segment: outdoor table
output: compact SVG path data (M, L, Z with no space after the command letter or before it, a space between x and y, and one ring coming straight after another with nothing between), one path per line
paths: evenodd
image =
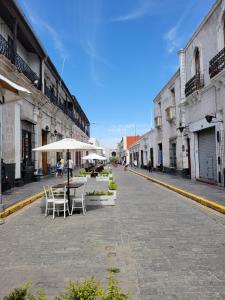
M53 186L53 188L62 188L66 187L67 189L68 201L69 209L71 210L72 207L70 197L70 189L75 189L80 187L84 185L84 183L80 182L74 182L72 183L68 184L70 185L66 184L62 184L64 183L58 184Z

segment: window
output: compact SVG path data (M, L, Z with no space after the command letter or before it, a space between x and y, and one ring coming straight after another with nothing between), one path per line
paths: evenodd
M34 149L34 125L31 123L27 121L22 121L22 163L23 161L24 165L29 166L33 165L34 161L34 153L32 150L33 147Z
M198 48L196 48L195 53L195 74L197 78L200 74L200 53Z
M224 14L223 21L223 41L224 43L223 44L225 48L225 16Z
M169 143L170 143L169 147L170 155L170 167L172 168L176 168L176 139L171 139Z
M173 103L171 104L175 105L175 101L176 103L175 98L175 88L174 87L169 91L171 92L172 100Z

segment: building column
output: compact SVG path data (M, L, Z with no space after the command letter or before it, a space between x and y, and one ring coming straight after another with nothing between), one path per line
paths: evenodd
M39 124L38 119L39 115L39 111L37 107L35 107L34 110L34 120L36 123L36 125L34 127L34 140L35 148L39 147L40 146L39 141ZM40 153L37 151L34 152L34 156L35 166L36 174L39 174L40 172Z
M20 179L21 177L21 150L22 152L21 145L21 116L20 118L21 112L21 108L19 103L16 103L15 106L15 124L14 122L15 130L15 137L14 135L15 141L15 179Z

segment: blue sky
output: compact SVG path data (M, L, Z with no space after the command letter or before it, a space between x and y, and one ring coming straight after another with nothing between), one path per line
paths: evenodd
M91 136L98 138L102 146L115 147L123 135L143 134L152 127L152 100L177 69L179 62L177 54L178 49L183 47L209 10L215 1L211 0L93 0L17 0L32 26L43 46L61 74L63 68L63 78L72 94L75 94L91 123Z

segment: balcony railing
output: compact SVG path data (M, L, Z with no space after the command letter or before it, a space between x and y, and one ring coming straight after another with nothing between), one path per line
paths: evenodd
M18 72L22 73L30 80L34 83L36 81L38 87L40 87L39 83L40 83L39 77L37 75L28 65L18 54L13 51L12 47L11 46L10 48L8 43L2 35L0 33L0 54L1 54L8 58L16 67L18 71Z
M70 118L75 124L78 127L85 133L89 136L89 130L85 130L85 128L77 118L76 118L74 113L73 110L70 109L65 106L57 97L51 90L50 88L45 85L45 90L44 88L45 95L49 98L52 103L58 107L66 114L70 117Z
M15 64L17 68L18 72L22 73L30 80L34 83L37 82L37 86L39 83L39 77L37 75L28 65L17 53L16 55Z
M186 97L187 97L193 93L194 92L200 90L203 86L204 88L204 75L202 74L201 74L193 76L186 84L185 87L185 93Z
M212 78L221 72L225 67L225 48L224 48L214 57L210 60L209 65L209 72L210 78Z

